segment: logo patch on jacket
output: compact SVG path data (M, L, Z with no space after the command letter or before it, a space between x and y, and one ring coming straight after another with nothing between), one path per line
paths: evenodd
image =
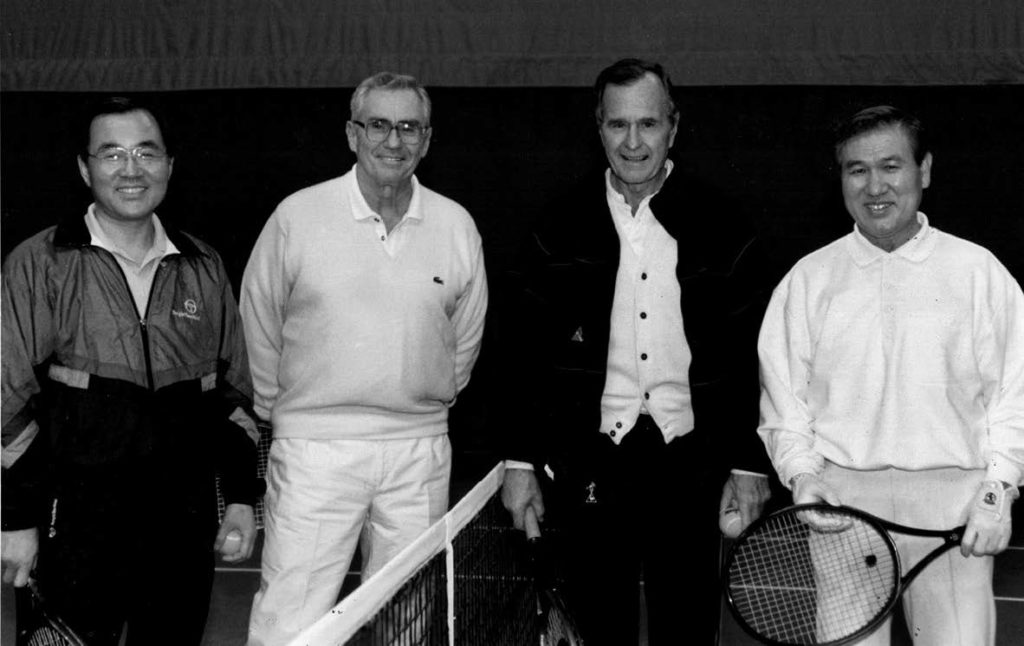
M578 327L574 334L572 334L571 341L580 343L584 342L582 330L582 327Z
M172 309L172 313L175 317L184 318L194 321L199 321L201 317L197 314L198 310L198 306L196 301L190 297L184 300L182 307L183 309Z

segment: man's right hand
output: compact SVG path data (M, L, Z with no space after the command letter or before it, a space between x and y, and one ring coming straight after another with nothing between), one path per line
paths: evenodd
M793 477L790 482L794 504L824 503L834 506L841 506L841 501L834 489L819 476L805 471ZM837 517L812 511L798 512L798 517L816 531L822 533L834 533L844 531L850 527L851 521L845 517Z
M2 560L2 579L4 583L13 583L15 587L22 587L28 584L30 574L34 567L38 550L38 533L36 528L0 532L0 560Z
M817 475L805 471L793 477L790 482L794 504L817 503L825 503L835 506L842 504L838 494Z
M512 515L514 528L525 531L525 512L528 507L532 507L539 522L544 520L544 505L539 483L535 474L531 469L509 468L505 471L502 487L501 497L503 505Z

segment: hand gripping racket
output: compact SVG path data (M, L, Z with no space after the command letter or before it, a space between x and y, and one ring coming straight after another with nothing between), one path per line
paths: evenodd
M790 505L755 522L739 536L726 557L722 581L728 606L742 627L758 640L770 645L840 645L859 639L878 627L890 615L903 592L922 570L945 551L960 543L966 526L945 530L921 530L886 521L854 508L821 504ZM901 563L890 532L938 539L942 542L901 577Z
M85 642L56 614L49 608L40 592L34 579L30 579L28 585L15 589L16 601L16 646L85 646Z
M552 573L537 519L533 507L527 507L524 522L537 596L537 621L540 646L583 646L583 641L579 634L576 624L566 605Z

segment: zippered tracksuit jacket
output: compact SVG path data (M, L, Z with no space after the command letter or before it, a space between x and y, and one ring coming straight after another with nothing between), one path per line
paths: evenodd
M213 544L218 527L214 475L219 471L226 502L253 504L263 488L256 476L256 426L251 415L251 382L237 305L222 260L210 246L184 233L167 229L167 236L180 252L164 257L156 271L145 317L140 319L124 274L112 253L93 245L83 217L43 230L16 247L4 261L2 303L2 525L4 531L39 527L40 549L35 575L53 603L80 617L79 625L100 632L105 621L119 629L138 605L170 595L192 606L178 609L202 632L213 574Z

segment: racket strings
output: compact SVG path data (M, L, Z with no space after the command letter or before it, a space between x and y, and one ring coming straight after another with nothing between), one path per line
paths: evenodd
M24 646L70 646L73 642L69 641L61 632L49 626L43 626L36 629L27 639Z
M84 646L84 643L64 621L49 608L40 593L37 582L32 578L28 585L15 589L16 617L16 634L15 643L19 646Z
M539 628L540 646L582 646L583 642L576 622L557 586L553 584L546 585L539 585L537 592L537 612L539 620Z
M897 589L898 563L887 539L871 525L857 518L833 516L827 512L812 512L818 515L811 519L802 513L778 515L737 546L730 565L728 584L734 608L749 627L762 636L786 644L820 644L840 640L861 630L887 608Z
M577 627L566 611L557 603L552 603L547 613L547 621L541 636L541 646L580 646L582 642Z

